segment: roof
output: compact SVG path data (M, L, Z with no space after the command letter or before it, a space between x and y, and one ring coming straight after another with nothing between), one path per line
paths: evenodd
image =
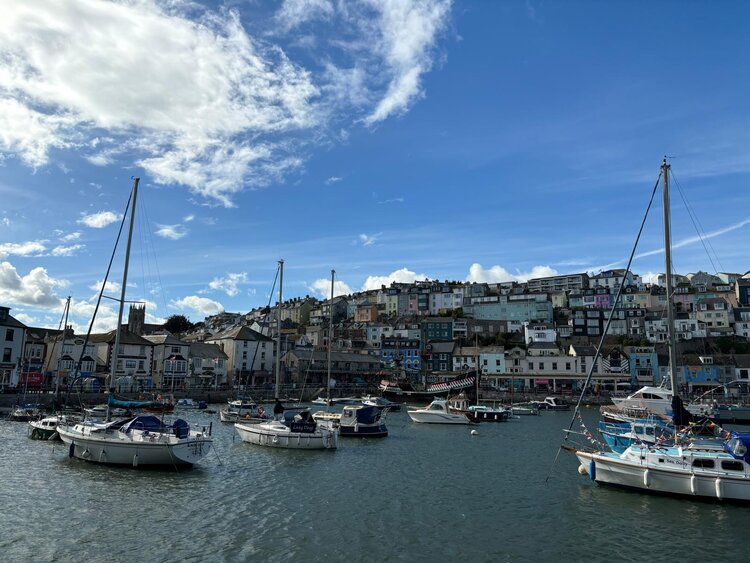
M225 339L253 341L273 341L270 337L261 334L245 326L241 326L237 327L234 327L226 331L214 335L209 338L205 340L221 340Z
M26 325L25 325L13 317L12 315L8 314L6 318L0 322L0 326L22 328L26 328Z
M453 353L455 345L455 341L449 341L445 342L439 341L434 342L432 341L427 345L432 347L431 350L434 353Z
M126 344L151 346L155 345L152 342L138 335L127 330L122 330L120 337L120 344ZM116 331L114 330L101 334L91 334L90 341L94 343L110 343L114 344L116 336Z
M572 355L577 356L596 356L596 348L592 346L588 345L571 345L570 348L572 352Z
M559 348L557 344L553 342L533 342L532 344L528 345L528 349L557 349Z
M159 335L150 335L144 336L144 338L155 344L160 345L164 344L175 345L180 345L184 346L188 343L181 340L170 334L161 334Z
M218 344L207 344L204 342L190 342L190 355L194 358L209 359L220 358L226 360L230 359L224 352Z
M360 354L349 352L343 352L331 351L331 362L342 362L379 363L381 358L367 354ZM324 366L327 362L328 354L327 350L294 349L283 356L291 355L303 361L309 361L310 359L314 362Z

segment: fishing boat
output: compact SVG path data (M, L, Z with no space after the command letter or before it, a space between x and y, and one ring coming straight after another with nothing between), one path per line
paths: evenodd
M67 447L69 457L107 465L152 466L190 466L208 454L213 442L209 431L192 429L186 421L179 419L168 425L163 420L152 415L121 418L111 422L109 415L103 422L89 421L76 422L71 420L60 421L56 431ZM115 375L118 359L129 262L138 190L139 179L135 177L131 197L130 217L115 339L112 355L108 405L112 409L118 406L114 395L116 379ZM105 276L100 295L100 300L107 282Z
M673 447L645 444L639 441L627 447L622 453L605 451L600 448L594 448L562 445L561 448L572 452L579 461L579 473L600 484L628 488L642 492L666 494L722 501L750 501L750 434L726 432L719 443L685 442L676 438ZM669 191L670 166L665 159L660 170L660 180L663 185L664 235L669 365L669 377L672 394L672 418L677 428L692 416L684 408L677 393L676 366L676 345L673 302ZM579 405L592 374L590 370L579 401ZM597 354L600 350L609 325L609 320L602 336ZM621 287L614 301L613 308L617 305L621 292ZM629 269L635 251L634 247L626 271ZM652 200L658 186L657 180Z
M336 449L338 445L339 427L333 424L316 422L308 410L300 413L285 413L283 420L273 420L253 424L245 422L236 422L234 426L242 441L261 446L289 449ZM275 365L275 396L279 398L280 380L281 322L281 315L277 315L277 331ZM282 305L283 267L284 262L280 259L278 267L279 291L278 303Z
M452 412L446 399L435 399L426 407L421 409L407 410L408 415L412 421L418 423L441 424L459 424L466 425L475 423L464 413L458 412Z

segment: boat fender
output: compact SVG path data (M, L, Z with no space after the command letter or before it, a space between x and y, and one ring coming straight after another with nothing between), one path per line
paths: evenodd
M475 436L479 435L478 434L478 431L474 429L473 428L470 432L470 435Z
M721 500L723 497L723 491L722 482L721 478L717 477L715 481L715 487L716 497Z
M643 483L645 487L649 488L650 486L650 473L649 469L646 469L643 475Z
M99 458L99 462L101 463L105 463L106 461L106 453L103 449L100 453Z
M75 446L74 442L71 442L69 449L69 458L73 458L74 456L75 450Z
M596 464L593 458L590 462L589 467L589 475L591 480L594 481L596 480Z
M690 489L692 494L695 495L697 491L697 478L695 474L694 473L691 477L690 482Z
M135 454L133 457L132 466L135 468L139 467L138 466L138 454Z
M83 459L87 459L91 456L91 452L90 452L87 447L82 454Z
M278 444L279 441L278 436L274 435L272 440L273 444Z
M578 473L581 475L584 475L588 473L588 472L585 466L583 465L579 465L578 469Z

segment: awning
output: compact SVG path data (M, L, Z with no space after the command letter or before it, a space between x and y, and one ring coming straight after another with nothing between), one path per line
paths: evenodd
M535 379L535 384L542 385L548 385L549 383L549 379Z

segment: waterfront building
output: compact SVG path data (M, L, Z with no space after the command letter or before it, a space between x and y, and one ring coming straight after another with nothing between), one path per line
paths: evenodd
M71 327L67 327L65 331L57 334L50 334L46 339L44 349L45 356L43 360L43 373L44 385L49 388L54 388L57 384L66 385L73 383L76 365L80 359L80 378L84 380L94 377L96 370L96 346L91 340L83 346L86 341L84 336L75 334Z
M150 389L153 385L151 370L153 363L153 343L146 339L125 329L121 331L117 363L113 370L112 359L116 335L116 330L101 334L91 334L90 341L94 344L96 352L96 371L91 381L83 380L82 385L89 390L97 390L108 387L108 376L113 376L115 380L115 387L132 387L138 389Z
M628 286L632 285L636 285L634 277L632 272L624 269L613 269L604 271L589 278L589 287L597 288L604 287L609 288L615 291L622 285Z
M441 340L445 341L453 339L453 318L449 317L428 317L421 321L422 340L425 342L436 340Z
M579 273L577 274L571 274L530 279L526 284L528 291L532 292L561 291L581 290L589 287L589 276L585 273Z
M23 356L21 366L21 378L27 385L34 386L38 386L49 384L54 377L54 373L50 373L45 381L45 362L47 354L48 341L52 341L54 337L61 334L61 330L31 327L27 327L25 331L25 338Z
M456 346L454 341L446 342L437 341L427 342L425 349L427 356L426 363L428 371L435 372L447 372L452 370L454 350Z
M624 348L624 352L628 357L631 384L635 386L656 385L660 384L658 355L654 346L629 346Z
M548 343L555 343L557 340L557 332L551 325L535 323L536 324L524 323L524 341L529 344L541 342Z
M385 367L393 367L399 365L407 370L421 370L421 342L419 338L408 338L400 336L394 336L392 337L383 337L381 343L381 354L382 362Z
M505 353L504 347L500 346L484 346L479 348L479 355L480 369L484 380L488 382L491 387L500 387L502 379L499 376L507 373Z
M26 326L9 314L10 307L0 306L0 337L2 341L0 361L0 390L7 388L14 388L18 383L20 378L21 362L23 356L25 339L25 334Z
M472 370L472 371L477 369L479 359L478 359L480 347L476 346L459 346L454 351L452 359L453 364L451 369L455 372L459 372Z
M366 335L365 337L369 345L374 347L379 348L382 340L385 337L393 336L394 329L391 325L383 323L375 323L366 325Z
M680 382L687 384L689 392L698 392L722 384L728 383L734 379L734 366L732 361L724 356L689 354L683 354L678 363L680 364L678 370Z
M323 349L318 350L308 349L295 349L288 352L281 357L282 370L288 377L283 379L300 388L304 386L325 386L327 382L328 364L328 351ZM331 351L331 375L337 384L360 384L368 380L373 381L377 373L382 369L379 358L368 354Z
M734 309L733 313L734 315L734 333L738 336L740 336L750 340L750 307L739 307Z
M696 319L699 324L703 324L708 329L719 327L727 331L729 330L730 322L731 308L727 302L722 298L708 298L702 299L697 302L696 313Z
M143 337L153 344L153 355L152 376L153 386L159 389L174 391L184 389L187 383L188 369L188 361L190 345L168 333L157 335L148 335Z
M271 382L275 357L273 340L269 337L261 334L247 327L236 327L229 330L211 336L205 343L218 345L227 356L227 378L230 385L246 385L256 386Z
M191 387L198 387L204 389L216 389L227 384L227 365L228 357L221 349L218 345L201 342L191 342L189 345L189 383Z

